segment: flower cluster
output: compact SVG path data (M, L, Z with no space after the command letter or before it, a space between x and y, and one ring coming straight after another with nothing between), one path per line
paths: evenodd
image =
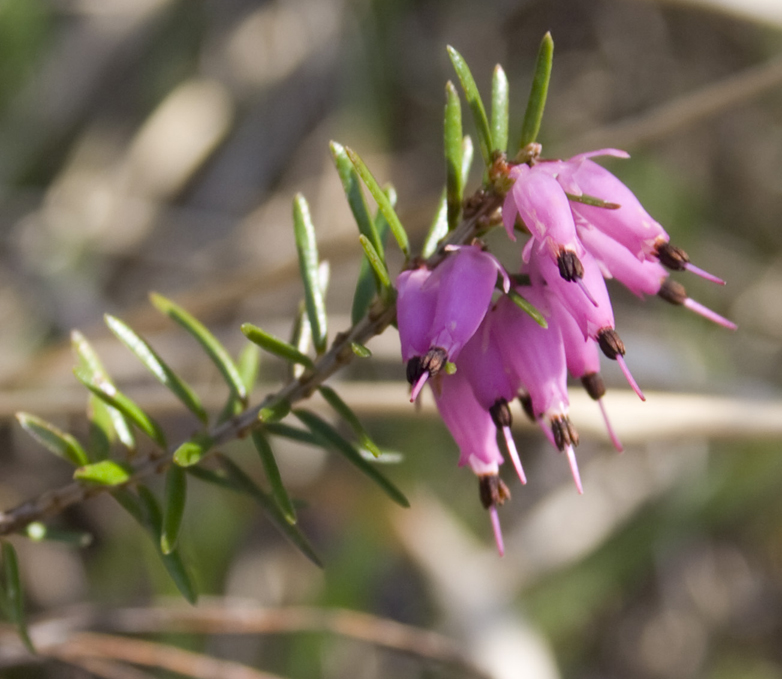
M511 185L502 205L502 219L509 238L515 242L517 230L530 235L522 251L521 275L512 281L499 262L478 243L452 248L433 270L422 264L401 273L398 278L397 323L413 402L427 382L431 385L439 412L461 451L459 465L469 465L478 477L482 503L489 510L499 551L504 552L497 509L511 494L497 473L503 461L497 431L523 485L527 481L511 433L510 401L518 397L528 417L540 424L553 446L566 454L578 492L583 492L574 450L579 437L568 416L567 373L580 380L591 397L599 402L612 443L621 451L621 445L609 423L601 400L606 390L599 371L599 352L618 362L632 389L644 399L624 360L625 347L617 332L605 279L614 278L639 297L656 294L669 302L685 306L728 329L735 325L689 298L683 286L669 279L669 272L686 270L721 284L721 280L692 265L685 251L671 244L664 228L647 213L627 186L590 158L601 155L628 157L623 151L607 149L579 155L567 160L541 160L536 146L528 162L504 168ZM535 307L546 320L546 328L517 304L519 296Z

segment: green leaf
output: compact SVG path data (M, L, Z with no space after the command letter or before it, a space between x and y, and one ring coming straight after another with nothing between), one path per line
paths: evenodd
M278 398L260 409L258 415L259 422L268 423L272 423L281 420L289 414L291 410L291 403L286 399L280 399Z
M309 431L300 429L284 423L272 423L264 426L264 430L270 434L298 442L317 447L323 447L322 439L315 436Z
M520 308L536 321L541 327L546 328L548 327L547 321L541 312L513 288L507 294L510 299Z
M243 470L225 455L218 454L217 457L228 477L240 490L251 495L258 503L266 515L276 528L315 565L322 568L322 562L312 547L309 541L298 527L289 523L273 499L266 494Z
M453 83L449 80L446 84L446 101L444 117L444 145L446 165L447 219L449 231L457 226L462 207L464 188L464 183L462 179L462 141L463 137L461 107L459 96Z
M260 457L265 471L266 476L272 491L272 496L286 521L290 524L295 524L297 520L295 511L284 485L271 447L267 438L261 430L256 429L251 432L251 438Z
M453 48L453 47L449 46L447 48L450 59L458 76L473 117L476 126L480 150L486 167L490 167L492 162L491 153L493 146L490 128L483 103L470 70L462 56Z
M97 379L111 382L111 381L97 354L82 333L74 330L71 334L72 346L80 366ZM136 452L136 441L129 423L119 411L104 404L110 419L111 434L107 437L109 441L113 440L113 433L116 433L117 437L130 452ZM90 401L94 413L99 413L100 409L94 406L97 397L93 396ZM98 450L97 459L105 456ZM100 422L105 426L105 419Z
M307 356L303 354L290 344L281 339L276 337L249 323L245 323L240 328L243 334L252 342L269 352L289 362L301 364L308 368L313 369L314 365L313 361Z
M314 345L317 353L321 354L325 351L327 343L327 319L323 293L320 285L318 269L319 263L317 246L314 228L311 219L308 205L303 195L299 193L294 197L293 210L294 230L302 280L304 285L307 313L312 331Z
M117 410L163 449L167 447L165 435L159 424L130 399L118 390L112 383L90 375L84 369L78 367L73 370L76 378L93 393L113 408Z
M28 413L18 412L15 416L25 431L52 453L69 461L76 466L82 466L90 463L86 452L78 441L70 434L62 431L51 423Z
M8 608L7 612L11 623L15 625L22 642L31 653L37 654L28 634L24 605L24 596L19 571L18 560L14 546L10 542L2 541L2 553L4 577L4 587L5 599Z
M356 342L351 342L351 349L355 355L359 358L368 358L372 356L372 353L370 349L364 345Z
M241 490L228 478L222 469L218 472L199 466L192 466L184 468L186 472L201 481L208 483L237 492Z
M331 141L329 147L344 189L350 208L358 227L360 233L369 239L378 255L385 265L383 237L378 231L376 221L372 219L360 183L358 175L343 146L335 141Z
M501 66L497 64L494 71L492 85L491 129L493 145L493 151L498 151L506 154L508 141L509 113L509 89L507 77Z
M90 392L87 409L87 415L89 422L89 431L87 448L90 460L97 461L108 458L111 449L111 445L117 436L112 420L110 408L101 400Z
M366 315L376 294L383 290L383 286L376 272L365 255L362 258L351 310L351 322L355 325ZM385 243L390 228L382 212L378 210L374 222L379 235L381 245ZM396 193L392 186L386 186L385 191L393 207L396 203ZM378 255L383 258L382 252L378 250Z
M145 511L138 496L126 488L118 488L111 491L111 495L146 531L151 528L147 522Z
M156 499L150 490L141 485L138 489L139 497L144 513L146 527L150 530L158 552L169 575L179 591L189 603L193 605L197 603L198 594L191 577L177 549L166 554L161 550L162 516L161 511Z
M214 443L212 437L205 433L198 433L189 440L181 444L174 453L173 458L173 462L180 467L188 467L197 464L209 450L213 447Z
M381 188L377 181L359 156L349 148L345 146L345 151L359 175L367 187L388 223L389 227L405 257L410 257L410 248L408 236L399 219L388 196Z
M540 127L546 102L547 94L552 66L554 44L550 32L546 32L542 40L539 49L529 99L522 126L519 148L523 148L528 144L536 141Z
M583 194L577 195L566 192L566 196L570 201L577 202L589 205L606 209L613 210L621 208L621 205L617 203L609 202L587 194Z
M126 324L116 317L107 314L103 317L108 327L127 348L134 354L159 382L171 390L174 394L202 423L206 424L208 420L207 414L195 392L177 375L170 368L159 356L149 344Z
M176 322L197 340L218 369L232 393L244 406L247 402L247 391L236 366L225 348L203 324L181 307L170 300L156 293L150 293L150 299L153 305L162 313L166 315Z
M430 257L436 251L438 243L447 235L449 226L448 221L448 212L447 191L444 190L438 204L438 208L423 245L422 252L422 256L426 258Z
M293 410L294 415L321 441L321 445L335 450L340 453L366 475L377 483L392 500L403 507L409 507L409 503L406 497L370 463L362 457L358 450L329 424L312 412L305 410Z
M90 533L64 530L48 526L40 522L33 522L28 524L25 530L26 535L32 542L51 541L60 542L81 548L89 547L93 541L93 537Z
M105 486L115 486L125 484L132 478L133 472L133 467L127 463L110 460L104 460L99 462L94 463L81 467L75 471L73 477L75 480L92 483Z
M237 363L237 368L248 395L252 393L257 377L260 365L260 348L251 342L247 342L239 355ZM229 395L225 405L216 419L216 424L221 424L226 421L242 412L245 407L236 397L232 391Z
M173 463L166 472L166 479L164 501L164 507L160 540L160 549L164 555L169 555L173 552L178 540L187 497L187 480L185 470Z
M381 451L378 447L372 440L368 433L358 418L352 410L337 393L334 389L328 386L322 385L318 389L323 397L329 404L345 421L351 428L357 436L361 445L373 454L372 455L376 458L380 457Z
M367 259L382 287L387 288L391 286L389 275L385 266L369 240L363 234L359 236L360 244L364 250Z

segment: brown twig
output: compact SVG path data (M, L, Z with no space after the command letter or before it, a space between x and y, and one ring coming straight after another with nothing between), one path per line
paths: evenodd
M119 661L150 667L160 668L198 679L280 679L279 675L264 672L233 661L216 659L206 655L189 651L160 643L96 633L80 632L73 635L62 643L46 649L42 652L67 662L78 662L88 659Z

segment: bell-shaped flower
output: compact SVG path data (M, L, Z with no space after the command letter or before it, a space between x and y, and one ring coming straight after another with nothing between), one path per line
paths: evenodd
M463 349L457 362L457 371L466 377L478 402L491 416L497 429L502 432L508 453L513 463L522 484L526 484L526 479L511 431L512 419L509 404L516 396L521 385L518 378L507 363L498 342L498 333L502 331L497 325L498 315L494 309L490 309L476 332Z
M584 337L575 320L564 306L554 297L550 302L550 315L548 319L549 324L556 324L559 328L564 346L567 370L574 378L579 379L590 397L598 403L604 420L609 437L616 449L621 452L623 447L612 427L602 398L606 391L604 382L600 374L600 360L598 346L595 340L590 337Z
M559 328L553 323L547 328L541 327L533 318L519 308L509 297L505 296L496 303L498 341L506 361L518 377L530 398L533 415L539 421L548 420L551 430L544 429L558 450L566 452L578 493L583 492L573 447L578 443L577 433L570 423L568 413L569 403L566 380L566 361L563 342ZM519 293L545 314L547 309L547 302L544 290L535 286L518 288Z
M428 378L440 372L448 361L455 361L464 345L478 328L490 304L498 273L502 274L506 290L509 285L507 275L495 257L475 246L453 246L445 259L430 275L410 276L401 281L406 290L400 290L397 302L397 320L403 344L403 357L407 362L407 376L412 385L411 402L415 399Z
M584 275L580 282L581 288L573 286L563 281L546 257L532 256L529 263L529 273L533 284L547 285L549 290L568 311L576 322L584 337L589 337L596 341L603 352L609 358L617 361L629 384L643 401L645 398L624 361L625 348L615 329L614 315L602 271L597 260L586 250L583 257Z
M524 251L525 262L533 248L545 251L548 257L557 264L563 278L570 281L580 278L581 272L579 261L583 248L577 238L574 222L567 197L558 183L549 173L538 170L538 166L529 167L526 163L511 167L509 177L515 181L504 201L502 212L504 225L510 238L515 241L514 226L517 215L532 236Z
M467 377L458 370L453 375L441 374L438 383L432 388L439 413L460 450L459 466L468 465L479 478L482 503L490 512L498 549L501 555L504 550L496 507L504 502L511 495L498 476L499 465L504 462L497 443L497 430L490 414L477 402Z

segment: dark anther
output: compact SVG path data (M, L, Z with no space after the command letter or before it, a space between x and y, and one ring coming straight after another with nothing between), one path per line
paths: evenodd
M488 410L491 416L495 425L499 428L510 427L512 423L512 416L507 401L504 399L500 399Z
M428 372L431 377L437 375L445 366L448 358L445 349L438 347L432 347L424 357L416 356L408 361L406 368L406 375L407 379L410 384L415 384L424 372Z
M568 282L583 278L584 272L583 266L576 254L568 250L561 250L557 257L557 263L561 277Z
M511 497L510 492L506 485L497 474L487 474L479 476L479 492L482 505L487 509L493 506L500 506Z
M563 452L568 445L577 446L579 442L579 437L577 432L567 416L552 418L551 423L552 431L557 448Z
M609 328L605 328L598 332L597 340L600 347L604 354L610 359L615 360L618 355L625 355L625 347L622 340L614 329Z
M437 374L444 368L448 358L446 350L440 347L432 347L422 359L421 367L429 372L431 377Z
M524 392L518 394L518 397L523 410L531 422L535 423L536 420L532 404L531 396L528 393Z
M594 373L585 374L581 379L582 384L586 391L592 399L597 400L603 397L606 392L605 384L600 373L596 372Z
M406 375L407 379L410 384L415 384L422 374L423 374L424 370L422 366L422 358L418 356L415 356L409 360L406 367Z
M681 271L685 270L687 264L690 260L688 254L682 249L669 243L659 243L656 248L656 253L661 263L666 267L675 271Z
M658 296L670 303L676 305L683 305L687 298L687 294L684 286L677 282L666 278L658 292Z

